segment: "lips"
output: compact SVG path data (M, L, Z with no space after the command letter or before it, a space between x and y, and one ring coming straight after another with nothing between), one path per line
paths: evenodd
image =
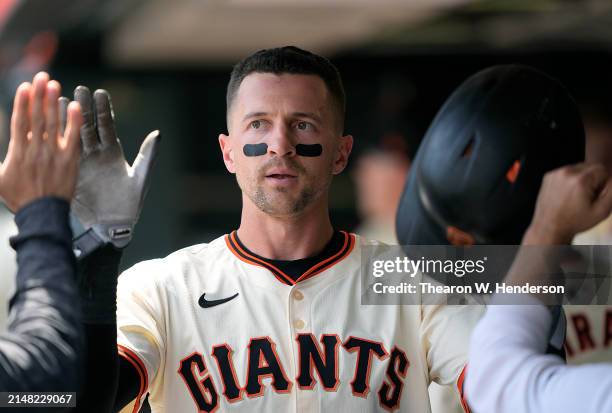
M297 174L293 171L289 169L278 169L274 168L276 169L272 169L266 173L266 178L283 179L287 179L296 178Z

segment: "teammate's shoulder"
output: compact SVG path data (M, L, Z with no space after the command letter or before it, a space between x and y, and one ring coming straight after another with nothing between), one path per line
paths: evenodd
M391 245L382 241L365 237L357 234L353 234L357 239L357 244L363 246L381 246L383 247Z
M385 242L378 240L364 237L364 236L354 234L356 238L356 246L360 254L365 253L370 255L391 254L396 253L394 254L403 255L401 247L396 244L389 244Z

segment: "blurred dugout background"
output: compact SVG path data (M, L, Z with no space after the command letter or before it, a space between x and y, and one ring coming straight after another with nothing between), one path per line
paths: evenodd
M559 78L568 86L582 105L597 116L606 118L612 89L612 1L606 0L261 0L0 0L0 90L3 115L8 120L13 93L19 81L29 80L35 71L46 69L61 82L68 97L77 84L108 89L112 95L119 131L128 159L132 160L142 139L151 129L161 129L164 139L156 171L134 241L124 256L123 268L143 259L158 257L192 243L205 242L238 226L241 206L239 190L232 176L223 168L216 136L225 129L225 90L231 66L246 55L261 48L292 44L327 55L339 68L344 78L348 104L346 130L357 138L350 171L336 178L331 203L334 222L338 228L354 229L369 207L356 208L354 180L365 174L354 173L359 155L369 147L403 140L403 145L392 144L393 150L412 156L433 115L450 92L468 75L491 64L516 62L534 65ZM6 137L8 128L6 121L1 132Z
M360 231L391 242L395 207L409 163L434 115L451 91L471 73L497 63L521 63L535 66L563 81L580 103L592 144L587 153L612 166L612 0L157 0L0 0L0 145L3 158L8 136L8 122L14 90L21 81L29 81L38 70L47 70L62 83L67 97L78 84L109 90L113 98L118 130L128 159L132 161L145 134L159 128L164 137L152 184L133 242L124 255L122 269L140 260L163 256L187 245L208 241L239 226L241 205L240 192L233 178L224 168L218 147L217 135L225 130L225 90L232 64L258 49L292 44L329 56L341 71L347 94L347 132L355 136L355 146L349 170L335 179L331 197L332 220L338 228ZM14 260L6 240L13 229L11 215L2 210L0 222L0 327L4 327L6 305L13 282ZM457 411L447 406L434 395L434 411Z

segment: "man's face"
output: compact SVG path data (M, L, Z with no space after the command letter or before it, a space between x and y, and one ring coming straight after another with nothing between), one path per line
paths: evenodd
M244 195L263 212L275 216L294 216L299 215L317 202L327 202L327 193L333 175L340 173L346 165L352 145L352 136L342 136L332 98L323 80L316 76L287 74L277 75L269 73L252 73L243 80L233 101L228 118L229 135L220 135L219 140L227 169L236 175L238 183ZM323 152L318 156L302 156L296 153L297 144L313 145L320 144ZM267 150L263 155L247 156L244 152L244 144L267 144Z

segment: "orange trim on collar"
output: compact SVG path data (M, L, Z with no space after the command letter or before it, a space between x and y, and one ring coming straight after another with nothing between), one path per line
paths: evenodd
M230 234L226 235L225 240L228 248L237 258L246 263L264 268L268 270L282 283L290 285L294 285L298 282L311 278L331 267L345 258L352 252L355 244L355 235L344 231L340 231L345 237L343 246L336 254L312 266L294 281L291 277L274 265L251 254L241 248L236 239L236 230Z
M286 284L294 285L295 284L292 278L287 275L274 266L249 254L242 249L235 240L234 235L235 231L230 234L226 236L226 244L231 252L239 259L244 262L250 264L255 265L267 269L273 273L278 280ZM245 256L244 258L239 252L239 251L243 253Z
M347 256L352 251L354 244L354 236L343 231L341 231L345 237L344 243L340 251L333 256L326 259L320 263L316 264L304 273L297 279L297 283L298 282L311 277L319 273L332 266L337 262L341 260ZM348 243L348 249L346 248ZM333 261L337 259L337 261Z

